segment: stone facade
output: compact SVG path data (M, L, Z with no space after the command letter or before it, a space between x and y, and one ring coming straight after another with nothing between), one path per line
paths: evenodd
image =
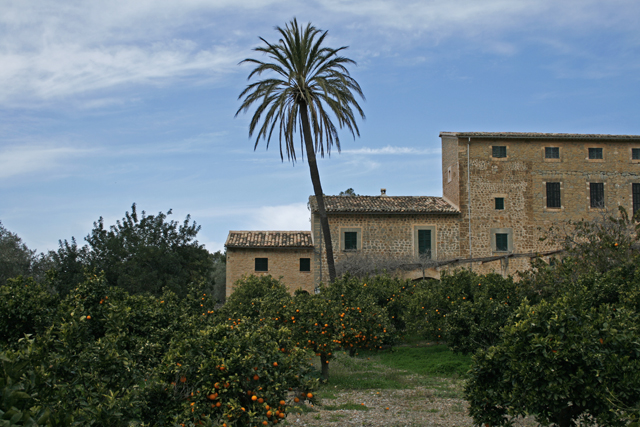
M385 256L409 256L417 254L418 230L430 230L432 258L439 261L454 260L444 268L470 268L480 273L497 272L507 275L529 268L530 256L556 249L540 239L549 227L568 221L595 218L622 205L631 215L640 204L640 136L527 133L441 132L443 197L386 196L386 190L379 196L324 196L336 262L357 253ZM227 296L232 290L230 284L243 274L252 273L252 258L261 257L277 258L278 271L289 269L288 274L278 273L288 285L311 291L317 285L328 280L325 248L314 197L310 197L312 231L303 250L311 259L311 272L303 275L290 269L301 253L287 252L280 246L266 246L240 254L237 247L227 245ZM350 240L357 236L357 247L345 247L347 232ZM437 278L440 272L432 268L427 275ZM480 261L468 263L469 258Z
M270 275L280 280L288 286L291 292L300 289L310 292L314 291L313 261L314 255L314 247L312 241L311 233L307 231L231 231L225 245L227 249L226 284L226 296L229 297L233 291L235 283L246 275L252 274L258 276ZM308 265L308 270L304 271Z
M640 183L640 161L632 158L633 149L640 149L640 136L555 134L495 133L443 133L441 134L443 149L443 169L453 166L460 174L453 175L449 188L457 188L459 212L460 258L478 258L513 253L534 253L555 249L539 239L549 227L567 221L594 218L606 211L616 210L622 205L629 213L633 213L632 183ZM529 258L510 259L510 265L478 264L471 267L480 272L497 271L512 273L529 267ZM604 183L604 207L591 207L590 183ZM548 207L547 183L560 183L560 207ZM508 234L508 251L499 251L496 247L496 234ZM589 148L601 148L603 159L589 159ZM506 148L506 157L493 157L493 146ZM455 191L444 186L444 194L455 200ZM503 209L496 209L496 198L503 198ZM546 148L554 149L551 158L547 155ZM452 159L457 157L457 165L453 165Z

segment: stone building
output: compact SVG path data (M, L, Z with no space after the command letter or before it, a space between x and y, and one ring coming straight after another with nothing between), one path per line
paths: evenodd
M640 209L640 136L532 133L442 132L443 197L387 196L383 189L381 196L326 196L325 200L336 262L357 254L367 254L430 258L440 265L429 269L426 276L438 278L441 268L463 267L484 273L492 271L508 274L528 268L531 257L557 249L539 239L550 226L569 220L591 219L622 206L631 214ZM293 288L309 289L328 278L325 253L315 200L310 198L312 232L278 232L309 236L304 250L311 262L310 272L302 276L312 282L302 281L301 272L291 270L301 255L282 251L291 250L275 245L240 248L232 237L233 233L259 234L272 232L230 232L227 249L232 264L227 264L228 284L244 273L261 273L254 270L258 257L274 259L271 273ZM426 274L423 270L408 273L409 277Z
M243 275L252 274L259 276L268 275L279 278L294 291L299 288L313 293L315 287L312 269L312 263L314 256L314 247L310 231L230 231L225 245L227 254L226 277L226 294L227 298L233 291L233 286Z

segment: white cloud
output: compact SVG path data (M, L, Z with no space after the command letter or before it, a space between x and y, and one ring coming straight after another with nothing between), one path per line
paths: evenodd
M222 77L231 72L242 72L236 65L257 42L256 26L264 29L266 20L282 25L293 15L298 15L302 23L307 15L331 28L330 36L336 36L361 49L355 53L363 63L383 51L388 55L409 46L431 47L451 38L464 38L467 46L500 55L513 55L522 49L522 37L512 37L519 34L534 40L540 33L553 40L561 40L560 32L579 35L596 33L605 29L630 35L622 38L627 46L637 46L640 37L635 18L640 12L640 4L635 0L430 0L322 0L312 3L289 0L114 0L107 2L87 2L79 0L17 0L3 2L0 6L0 104L25 106L127 85L166 85L189 79L199 82ZM107 95L105 103L118 103ZM101 106L101 101L86 106Z
M260 230L310 230L310 214L305 203L276 206L266 206L260 207L253 211L251 220L252 222L251 229Z
M408 154L417 155L421 155L440 154L440 148L428 149L419 149L412 147L398 147L389 145L382 148L371 148L365 147L358 149L341 150L341 153L348 154L356 154L379 155L404 155Z
M65 160L70 158L84 156L90 153L92 150L74 147L70 147L41 146L34 145L30 146L18 146L8 147L0 151L0 178L7 178L23 174L40 172L50 170L56 168Z

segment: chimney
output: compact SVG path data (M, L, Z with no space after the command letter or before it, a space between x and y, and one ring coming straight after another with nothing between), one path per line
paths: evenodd
M386 194L386 190L387 189L383 188L381 190L381 197L385 197L387 196Z

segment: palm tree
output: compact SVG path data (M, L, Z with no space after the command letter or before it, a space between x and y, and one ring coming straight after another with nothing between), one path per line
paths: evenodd
M366 116L354 97L354 92L364 99L360 86L350 75L346 65L355 64L353 60L339 55L346 46L335 49L322 46L327 34L308 23L303 29L295 18L283 28L275 27L281 37L277 44L272 44L260 37L266 46L256 47L254 51L265 53L270 59L266 62L249 58L240 63L249 63L257 65L249 75L248 79L266 72L276 75L248 85L239 97L243 102L236 113L245 112L255 103L257 107L250 122L249 135L257 134L254 151L261 139L266 140L267 148L274 131L278 126L281 160L286 152L288 160L295 162L297 158L294 143L296 128L300 130L300 150L302 155L306 151L325 244L330 282L336 278L331 237L316 160L316 152L324 157L325 150L329 154L333 144L340 152L340 142L336 126L332 123L331 112L340 127L347 127L354 138L360 135L355 119L355 111L363 120Z

